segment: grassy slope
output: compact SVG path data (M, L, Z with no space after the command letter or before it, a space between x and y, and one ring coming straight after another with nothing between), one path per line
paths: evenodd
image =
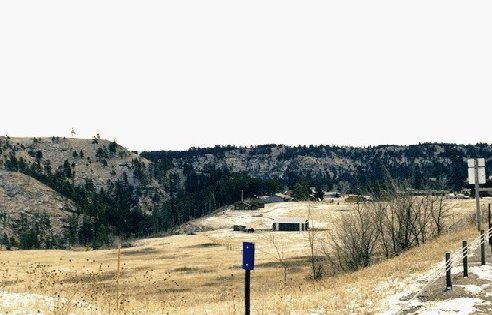
M142 240L135 243L135 247L123 249L121 259L122 267L120 285L121 313L154 314L241 314L243 310L243 272L240 268L241 255L240 250L242 241L254 237L243 233L219 238L219 234L201 233L197 235L179 235L162 238ZM317 282L308 281L309 265L305 257L308 252L302 248L284 252L287 258L293 262L288 272L288 284L283 284L283 271L274 257L276 251L268 239L269 235L275 235L284 249L294 242L307 242L305 233L255 233L255 240L258 249L256 263L257 267L252 273L252 311L256 314L305 314L318 309L321 314L350 313L364 314L379 313L387 306L382 302L387 297L405 290L405 286L434 265L442 260L445 251L458 249L462 240L476 238L476 231L472 226L461 231L449 234L405 253L399 257L351 274L327 278ZM60 300L54 304L66 311L68 305L81 300L97 306L96 314L107 314L116 308L116 276L117 250L98 251L30 251L2 252L0 256L0 271L3 291L40 293L45 295L66 297L69 303ZM78 313L83 314L88 312L88 306L72 309ZM41 303L39 310L46 306Z

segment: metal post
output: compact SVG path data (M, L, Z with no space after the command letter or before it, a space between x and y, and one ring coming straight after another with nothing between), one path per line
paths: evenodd
M476 207L477 225L478 231L481 231L481 216L479 194L479 187L478 168L478 159L475 158L474 161L475 184L475 189Z
M491 209L491 205L489 202L488 207L488 230L489 244L491 248L491 254L492 252L492 224Z
M489 202L488 207L488 226L489 244L492 245L492 224L491 209L491 205Z
M242 266L245 271L245 314L250 315L250 271L254 269L254 250L255 246L253 242L243 242L243 262Z
M245 315L250 315L250 270L245 270Z
M451 255L448 251L445 255L445 259L446 263L445 262L446 270L446 288L447 290L451 290L452 289L451 274Z
M468 277L468 251L467 242L465 239L462 243L463 247L463 275L464 277Z
M480 233L481 252L481 265L485 265L485 237L484 230L481 230Z

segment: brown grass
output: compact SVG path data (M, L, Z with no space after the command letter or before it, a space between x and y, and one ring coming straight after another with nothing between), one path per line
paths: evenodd
M37 293L57 298L55 309L50 311L45 302L38 305L39 310L48 313L64 314L72 312L76 314L115 314L118 308L120 314L242 314L244 310L243 301L244 272L241 268L241 241L255 241L257 249L255 263L257 267L252 273L252 314L305 314L316 310L325 314L371 314L380 312L383 306L379 303L387 296L400 291L404 285L442 260L445 251L458 249L462 239L470 240L476 237L475 227L467 227L462 231L452 233L413 249L390 261L385 261L354 273L325 278L320 281L309 281L309 254L306 233L274 233L285 251L285 257L290 265L287 282L283 282L283 268L270 254L275 250L264 238L268 233L235 233L224 239L221 233L207 232L196 235L180 235L137 241L133 247L121 249L121 264L119 276L119 307L116 306L117 250L83 251L2 251L0 255L0 291ZM456 208L456 213L470 213L469 201L465 201ZM322 210L313 210L317 220L323 220ZM301 209L296 209L294 214L299 216ZM337 211L337 216L344 213Z

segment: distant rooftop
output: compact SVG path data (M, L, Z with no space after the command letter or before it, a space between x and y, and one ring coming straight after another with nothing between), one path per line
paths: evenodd
M308 220L304 218L287 218L283 217L285 218L279 218L275 219L274 223L304 223Z

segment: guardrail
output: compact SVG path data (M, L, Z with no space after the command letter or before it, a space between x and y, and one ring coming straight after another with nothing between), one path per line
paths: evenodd
M485 245L488 235L489 243L492 247L492 226L486 231L481 231L480 236L473 240L470 244L465 240L462 241L462 247L454 252L445 252L444 262L425 275L427 282L421 289L410 297L407 301L407 304L418 297L433 284L444 276L445 278L445 290L452 290L452 268L463 268L463 277L468 278L468 258L472 252L476 251L480 246L480 261L481 265L486 265L485 256ZM396 314L401 314L405 309L404 307Z

